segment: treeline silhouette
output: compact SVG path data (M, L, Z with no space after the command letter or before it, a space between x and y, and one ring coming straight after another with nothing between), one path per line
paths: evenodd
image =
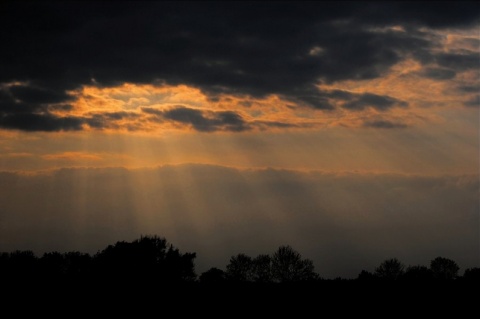
M21 251L5 252L0 254L0 278L1 282L42 280L51 281L82 281L86 280L134 282L145 283L169 283L200 284L204 285L300 283L336 282L347 281L378 283L397 282L480 282L480 268L472 268L465 270L463 276L459 276L459 266L451 259L440 257L433 259L428 267L422 265L406 266L395 258L384 260L372 273L363 269L355 279L338 278L330 280L325 279L315 272L312 260L304 258L290 246L281 246L270 255L266 254L259 255L253 258L243 253L231 257L225 270L213 267L197 276L194 261L197 253L182 253L164 238L156 236L143 236L131 242L121 241L109 246L93 255L79 252L49 252L38 258L32 251Z

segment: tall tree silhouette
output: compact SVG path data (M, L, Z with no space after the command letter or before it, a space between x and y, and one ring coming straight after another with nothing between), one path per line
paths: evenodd
M170 244L165 257L164 261L164 267L159 267L159 270L163 271L162 279L169 281L176 281L191 282L196 280L196 274L194 268L194 260L196 257L196 253L186 253L182 254L177 248L175 248ZM157 260L157 263L161 266L162 262L161 260Z
M229 263L226 268L226 275L227 279L231 281L242 282L246 282L253 281L253 265L252 258L245 254L241 253L231 257Z
M290 246L282 246L272 255L272 275L274 280L278 282L295 282L312 280L318 277L314 270L314 266L312 261L308 259L302 259L301 255Z
M434 278L440 280L452 280L457 278L459 267L456 262L450 259L441 257L438 257L431 261L430 266Z
M375 274L379 279L386 280L398 280L403 275L405 266L397 259L396 258L392 258L384 261L375 269Z
M256 282L267 283L272 281L273 280L272 273L272 259L269 255L263 254L261 254L252 260L253 268L253 280Z
M195 253L188 253L182 254L163 238L156 236L145 236L130 243L122 241L108 247L94 256L97 275L105 276L110 278L114 277L147 280L159 280L168 282L189 281L195 280L196 276L194 269L194 263Z

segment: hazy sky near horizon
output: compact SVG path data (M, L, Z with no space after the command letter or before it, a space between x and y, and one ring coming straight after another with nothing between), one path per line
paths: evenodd
M480 5L472 2L384 3L369 2L315 3L210 3L180 2L64 3L3 1L0 5L0 187L0 251L31 248L36 252L78 250L93 253L118 240L132 240L145 233L164 236L183 251L196 251L199 272L213 266L224 268L230 256L241 252L251 255L273 252L279 245L289 244L313 261L320 275L353 277L387 258L396 257L408 264L427 263L438 255L455 259L462 268L480 266L479 207Z

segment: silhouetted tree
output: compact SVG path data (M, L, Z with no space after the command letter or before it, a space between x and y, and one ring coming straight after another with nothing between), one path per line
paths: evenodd
M272 281L272 270L271 268L272 260L270 256L265 254L261 254L254 258L252 262L253 264L253 280L256 282L266 283Z
M9 260L9 275L13 277L17 277L19 279L31 279L37 277L38 273L38 260L32 251L23 251L17 250L10 253Z
M164 272L163 279L170 281L176 281L191 282L195 280L197 276L194 269L194 260L196 257L196 253L187 253L181 254L177 248L173 248L173 245L170 245L165 257L164 263L166 267L160 267ZM162 262L156 261L161 265Z
M404 266L399 260L395 258L391 258L386 260L380 264L380 266L375 269L375 277L376 275L379 279L386 280L398 280L403 275L404 271Z
M253 263L251 257L242 253L231 257L229 263L226 267L226 278L231 281L244 282L253 281Z
M338 282L346 282L350 280L348 279L343 278L339 276L337 278L336 276L333 280L333 281Z
M463 280L470 281L480 282L480 268L468 268L467 270L466 268L463 278Z
M377 278L375 275L370 272L366 271L367 270L362 270L358 276L357 279L361 281L369 281L376 280Z
M171 282L180 281L193 281L196 277L193 261L197 254L193 253L182 254L165 240L167 239L154 236L145 236L130 243L126 242L118 242L114 245L110 245L105 249L94 256L94 264L98 275L123 278L150 280L158 280Z
M221 283L225 282L226 276L225 278L225 273L223 270L213 267L208 270L204 272L200 275L199 280L202 283L210 284L215 283Z
M50 252L45 254L40 258L39 262L41 270L42 275L46 279L58 279L62 277L62 276L66 274L64 255L58 252Z
M306 281L316 279L318 275L314 271L314 266L312 261L308 259L302 259L301 255L290 246L281 246L272 256L271 266L273 279L278 282L293 282Z
M143 236L131 242L121 241L107 247L93 256L79 252L68 252L63 254L58 252L45 253L41 258L37 258L32 251L16 251L9 253L0 253L0 281L7 282L25 281L36 278L49 280L54 279L69 279L100 278L113 279L117 282L123 280L133 280L137 282L159 282L166 283L191 282L196 280L194 266L195 253L182 253L164 238L156 236ZM313 261L304 258L290 246L281 246L272 255L262 254L253 259L242 253L231 257L225 272L217 268L211 268L200 276L200 283L243 282L265 283L274 282L286 283L318 280L319 276L314 271ZM430 262L430 268L421 265L405 267L397 258L384 260L372 273L362 270L357 279L361 281L388 280L426 281L435 279L440 280L452 280L457 278L459 267L454 260L438 257ZM480 268L470 268L465 271L462 281L480 281ZM333 281L346 281L339 277Z
M443 280L452 280L457 278L459 267L456 262L450 259L441 257L438 257L431 261L430 266L430 270L432 271L434 279Z
M428 281L433 279L433 274L431 270L424 266L418 265L416 266L409 266L406 270L403 276L404 279L410 281Z
M89 254L76 251L74 252L68 252L63 255L65 273L69 276L74 277L79 277L88 275L91 270L92 258Z
M2 281L6 280L9 276L10 260L10 254L5 252L1 252L3 253L0 253L0 280Z

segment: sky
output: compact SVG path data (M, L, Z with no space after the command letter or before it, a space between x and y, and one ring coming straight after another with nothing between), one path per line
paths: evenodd
M473 2L323 2L120 2L0 2L0 242L0 251L31 250L40 255L48 251L79 251L94 253L115 242L152 234L163 236L183 252L197 252L196 267L198 274L213 266L224 269L231 256L242 253L252 256L272 252L281 245L289 245L314 262L315 270L324 278L355 278L362 269L371 271L385 259L395 257L407 265L427 264L438 255L455 260L463 270L480 266L479 139L480 115L480 5Z

